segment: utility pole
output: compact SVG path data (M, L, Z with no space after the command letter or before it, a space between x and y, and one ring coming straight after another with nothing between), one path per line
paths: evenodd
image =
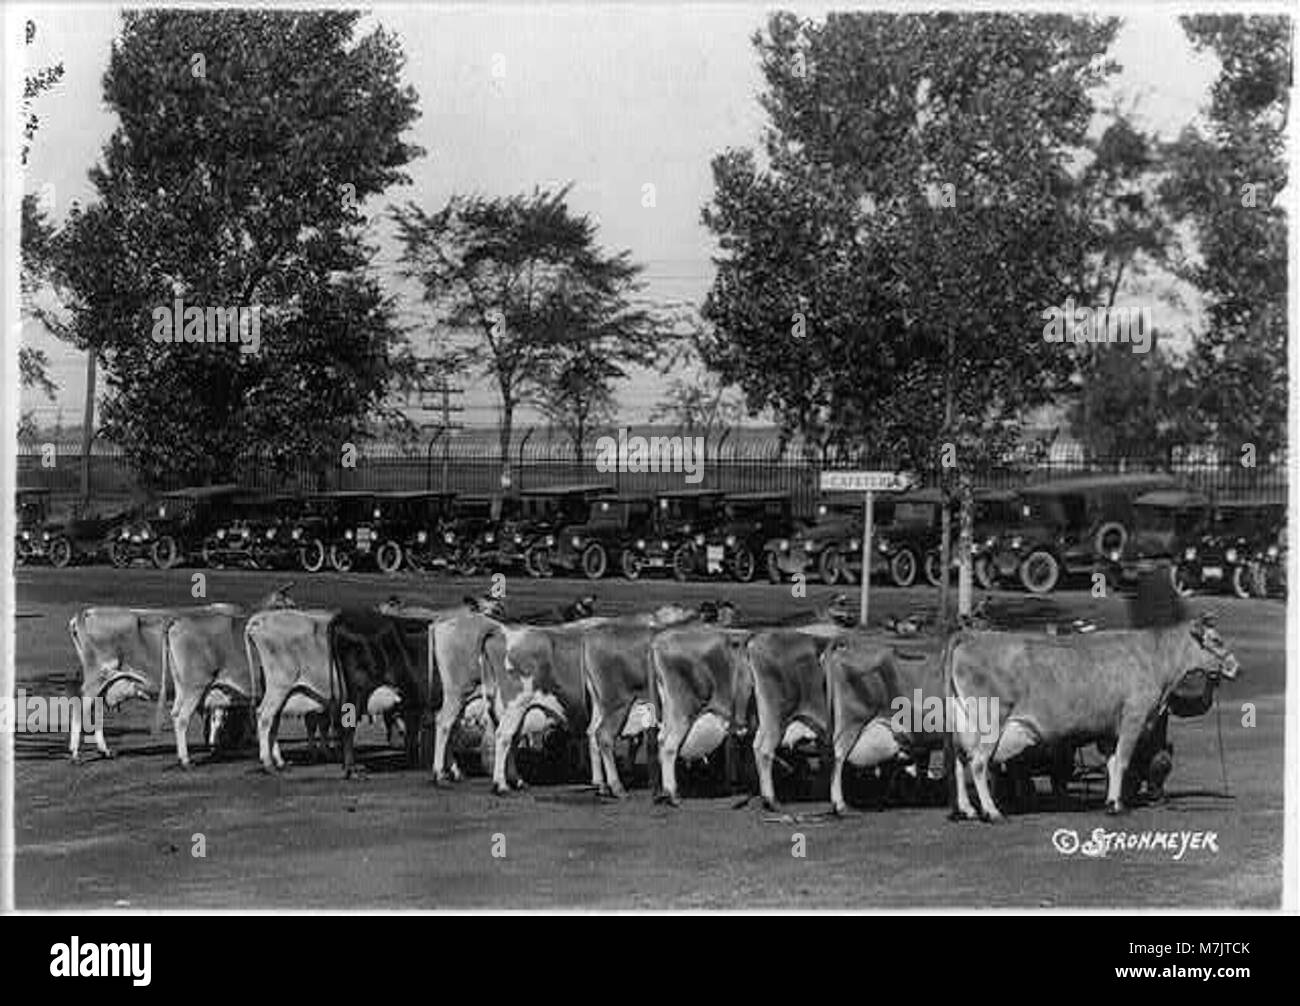
M441 483L441 492L447 492L449 481L449 435L451 431L463 428L463 424L458 421L453 421L453 415L464 411L464 407L457 402L452 401L454 397L463 395L464 391L462 387L452 385L444 372L433 385L422 384L420 390L420 407L422 411L439 413L439 421L436 425L437 435L442 438L443 448Z

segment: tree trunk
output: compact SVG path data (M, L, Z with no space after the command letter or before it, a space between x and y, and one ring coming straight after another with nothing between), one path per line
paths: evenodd
M499 435L499 447L501 458L501 470L498 490L493 493L493 500L491 508L491 517L494 522L500 518L502 497L513 489L513 482L510 453L513 427L513 400L503 391L503 397Z
M958 543L959 573L958 578L958 617L970 615L972 606L972 576L971 559L973 539L973 489L970 475L963 473L960 480L960 529Z

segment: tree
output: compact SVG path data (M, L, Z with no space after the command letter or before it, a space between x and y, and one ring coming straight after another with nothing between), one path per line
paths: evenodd
M705 367L696 345L697 339L686 341L678 350L667 357L662 368L664 373L685 372L690 376L673 378L651 414L651 421L668 421L682 428L684 432L699 431L707 443L717 443L721 436L740 421L744 412L743 404L719 378Z
M1287 285L1288 247L1285 209L1274 199L1288 184L1285 135L1292 71L1291 18L1235 15L1181 17L1182 28L1198 49L1211 51L1221 60L1221 73L1213 86L1206 130L1189 127L1168 150L1172 174L1162 193L1174 213L1194 226L1198 255L1183 274L1203 292L1207 302L1207 330L1198 338L1192 370L1199 391L1196 408L1227 455L1236 456L1247 441L1264 457L1285 445L1287 409Z
M35 193L24 193L21 204L20 237L21 268L20 275L21 313L25 316L43 319L42 309L35 304L35 296L49 277L55 229ZM40 120L33 108L33 101L61 80L65 71L61 62L52 66L37 69L25 75L22 105L24 138L21 153L21 163L25 168ZM34 347L19 345L20 386L39 388L48 399L53 399L56 387L48 375L48 356ZM29 47L36 39L37 29L34 21L28 20L25 26L25 42ZM21 424L25 432L33 432L35 428L33 417L24 415Z
M1073 294L1087 255L1075 227L1085 190L1068 164L1083 149L1093 106L1089 93L1113 68L1104 58L1118 22L1059 16L831 14L822 25L779 13L755 39L768 89L761 100L771 122L764 136L766 169L747 151L728 151L713 160L716 196L703 218L719 240L718 275L704 306L717 337L705 345L707 361L744 389L750 408L772 408L784 427L837 453L935 473L941 459L955 460L962 475L963 537L970 535L970 471L1016 444L1024 411L1051 400L1078 367L1070 353L1044 343L1043 311Z
M572 215L566 204L569 187L501 198L454 196L443 209L431 215L412 203L392 211L403 243L404 273L422 283L425 298L449 328L469 335L468 360L492 376L501 399L500 445L504 485L510 478L510 448L515 410L534 392L541 396L544 410L564 426L581 454L586 433L612 406L612 384L626 376L625 367L648 362L662 334L650 312L634 303L641 267L632 263L628 251L608 255L596 246L596 228L588 217Z
M403 57L396 39L382 28L355 38L356 12L184 11L127 12L104 79L104 99L121 119L91 175L99 200L71 214L56 247L60 279L70 294L70 337L105 363L110 393L104 409L105 428L145 479L219 480L233 476L245 456L257 453L285 469L306 459L319 470L339 461L343 443L359 438L371 416L383 413L386 390L413 367L390 302L366 271L374 249L362 243L362 201L408 179L401 168L422 152L400 138L418 114L415 93L400 82ZM258 308L261 328L258 352L228 345L155 342L158 309L170 309L178 298L186 308Z

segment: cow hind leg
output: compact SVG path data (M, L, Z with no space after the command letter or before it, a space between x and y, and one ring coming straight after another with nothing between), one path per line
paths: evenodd
M82 709L83 701L78 697L71 701L71 720L69 734L69 757L72 763L77 763L81 760L79 753L83 730Z
M964 752L957 752L953 760L953 785L955 805L954 810L950 816L955 820L967 819L972 820L978 817L977 812L970 799L967 787L966 772L967 759Z
M773 778L773 767L777 748L780 738L780 728L773 729L761 724L755 735L753 746L763 808L772 811L780 810L775 794Z
M453 758L451 768L453 773L449 776L447 770L447 753L450 737L455 724L461 715L462 701L453 692L447 691L445 699L435 718L434 727L434 747L432 777L435 783L453 781L460 776Z
M675 771L677 758L681 742L681 732L672 728L665 728L659 740L657 753L662 794L656 798L673 806L679 806L680 802Z
M191 761L189 757L187 735L189 724L202 699L202 695L178 694L173 709L172 717L178 760L181 767L187 769L191 767Z
M614 719L606 717L599 702L593 702L592 719L590 728L596 762L600 765L602 777L598 785L598 792L602 795L620 799L626 795L618 772L615 754L616 733L607 727Z
M989 774L992 761L992 751L981 744L970 756L970 771L983 814L988 821L995 822L1002 820L1002 815L995 804L991 791L989 780Z
M1130 722L1126 719L1122 724L1115 749L1107 760L1108 776L1108 787L1106 809L1109 814L1123 813L1124 807L1122 796L1124 777L1142 729L1142 721Z
M266 691L258 708L258 730L259 760L264 771L273 772L284 767L284 761L278 747L278 733L282 708L288 697L287 693L280 689Z
M509 792L508 766L516 737L524 716L525 709L518 703L509 707L502 713L496 727L493 767L493 793L499 795L503 795Z

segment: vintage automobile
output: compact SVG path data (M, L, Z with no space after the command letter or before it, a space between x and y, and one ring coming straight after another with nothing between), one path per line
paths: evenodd
M1110 554L1124 552L1133 524L1133 500L1147 492L1179 487L1172 476L1153 474L1113 474L1072 477L1024 487L1021 491L1021 511L1018 523L1001 534L992 550L992 569L998 580L1018 580L1030 593L1045 594L1054 590L1062 577L1111 571Z
M622 552L621 563L623 575L629 579L636 579L644 572L655 570L671 570L679 580L687 579L695 567L694 549L704 547L706 535L723 516L724 491L694 488L660 491L654 498L652 517L645 534L627 541Z
M943 495L936 487L900 493L894 501L893 521L875 534L874 548L895 587L911 587L924 570L936 586L939 581L939 546L941 538ZM954 516L952 523L955 527L956 503L949 510ZM879 568L873 561L873 573Z
M650 498L624 495L598 498L592 501L588 518L585 522L566 525L556 533L556 546L549 553L550 567L572 573L579 570L589 579L600 579L612 564L626 570L625 551L630 550L635 564L636 542L643 542L651 530L655 504Z
M518 512L503 518L496 534L497 551L492 566L504 570L522 568L534 577L551 576L551 555L557 544L559 532L567 526L585 523L589 518L593 499L613 493L613 487L606 484L583 483L558 485L523 490L518 493Z
M385 492L377 498L382 515L377 531L380 541L375 554L378 567L386 573L396 573L403 565L415 570L449 567L453 551L444 536L445 529L452 519L455 493L427 491Z
M73 514L66 521L46 523L41 537L48 542L48 557L53 566L62 568L74 563L94 562L109 556L113 530L131 515L132 509L128 508L100 516L99 512L88 512L80 507L74 507Z
M1123 550L1113 549L1105 558L1108 568L1104 569L1108 582L1114 585L1135 584L1142 573L1160 566L1168 568L1172 586L1184 597L1192 592L1183 570L1187 555L1195 555L1197 545L1208 526L1211 513L1210 499L1198 492L1180 489L1162 489L1143 494L1134 500L1131 532Z
M467 576L479 573L482 569L489 568L497 550L496 529L501 517L509 514L506 503L517 506L517 497L512 497L501 500L502 512L495 520L492 512L495 497L488 495L458 495L452 502L450 515L442 533L442 540L447 551L448 567L458 574Z
M728 575L739 582L749 582L754 579L768 542L775 538L789 537L793 529L792 502L789 493L757 492L730 493L724 498L722 519L705 532L703 546L694 538L680 545L674 557L674 573L682 580L681 570L688 570L687 575Z
M1269 546L1276 547L1278 534L1285 522L1286 504L1282 501L1248 497L1227 497L1216 501L1208 523L1197 537L1185 547L1175 573L1178 582L1186 592L1230 589L1240 599L1251 595L1257 577L1254 565L1262 558L1267 559Z
M1020 509L1020 497L1018 491L976 488L973 495L971 560L973 578L982 589L989 590L994 586L992 552L1000 533L1016 524ZM938 585L938 568L941 563L940 545L936 545L925 557L925 570L927 581L933 585ZM959 532L960 507L954 506L951 531L954 550ZM954 576L960 563L954 553L952 566Z
M344 490L330 494L328 498L332 509L329 517L327 549L330 566L337 572L350 572L358 565L368 565L374 562L378 542L377 527L382 517L382 511L376 492L363 490Z
M15 557L16 566L50 559L49 550L50 535L48 521L51 489L41 487L19 487L16 492Z
M204 563L217 569L230 565L260 569L287 568L300 562L300 548L292 533L298 525L302 508L301 498L291 494L265 495L251 493L229 500L229 520L205 539L202 551Z
M822 583L833 585L843 582L854 583L861 576L862 564L861 541L863 526L863 503L861 494L833 494L818 499L812 519L800 525L792 536L776 538L765 544L765 559L769 580L775 584L813 569ZM873 531L877 532L892 523L894 511L893 494L877 494L873 504ZM885 569L877 553L874 557L872 575Z
M329 545L342 533L337 524L340 507L338 492L316 492L301 498L298 502L297 511L289 526L289 539L296 553L298 565L306 572L318 572L324 569L329 559Z
M115 566L125 566L141 559L147 559L160 569L172 568L200 555L204 541L219 527L229 522L229 501L247 492L236 483L189 487L161 494L155 501L116 528L112 535L110 558Z
M1252 565L1251 591L1256 597L1286 596L1287 582L1286 574L1287 566L1287 531L1285 523L1285 510L1283 510L1281 524L1273 541L1269 542L1256 552Z

